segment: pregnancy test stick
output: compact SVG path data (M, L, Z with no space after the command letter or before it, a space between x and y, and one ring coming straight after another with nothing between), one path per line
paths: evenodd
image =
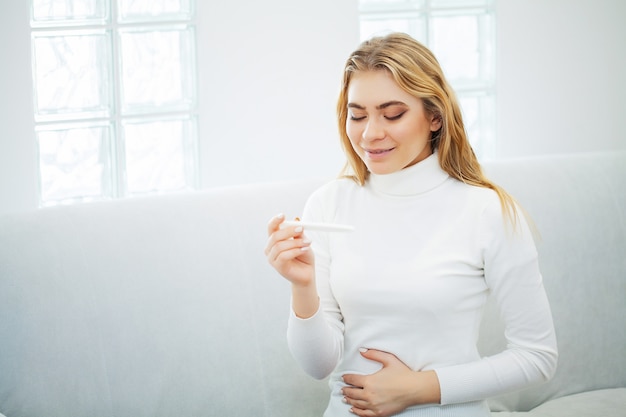
M300 226L307 230L321 231L332 232L349 232L354 230L354 227L349 225L326 223L320 223L297 221L285 221L279 226L282 228L292 226Z

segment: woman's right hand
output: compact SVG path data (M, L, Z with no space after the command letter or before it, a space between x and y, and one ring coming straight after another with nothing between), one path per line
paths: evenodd
M274 217L269 221L268 228L269 239L265 251L268 261L281 275L291 282L294 287L308 287L314 284L314 255L310 248L311 241L304 236L302 226L291 226L280 229L280 225L286 218L281 214Z

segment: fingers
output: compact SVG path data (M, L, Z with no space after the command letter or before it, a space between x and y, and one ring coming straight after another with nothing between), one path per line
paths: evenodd
M360 416L378 416L377 411L373 405L367 393L364 389L355 387L346 387L341 391L344 395L343 402L351 406L350 411L353 414Z
M280 224L285 220L285 216L281 213L274 217L269 221L267 229L269 238L265 250L265 255L269 257L277 242L283 241L289 239L293 239L297 233L294 226L290 231L289 228L281 229ZM270 260L275 259L275 256L270 259Z
M311 269L314 263L314 257L312 251L310 251L311 240L306 237L301 226L292 226L283 228L279 227L286 217L283 215L278 215L271 219L268 224L268 229L269 237L265 250L265 254L269 263L282 275L294 284L298 284L309 283L313 275Z
M366 408L367 407L361 407L357 404L349 404L353 406L348 410L353 414L360 417L379 417L384 415L382 414L377 414L376 412Z
M390 353L374 349L361 348L359 350L362 356L367 359L382 363L383 366L386 367L391 365L394 363L402 363L396 356Z
M351 374L349 375L344 375L343 378L344 382L349 385L342 388L343 402L351 405L354 407L350 412L355 412L354 408L359 409L366 409L368 404L367 403L366 394L363 388L365 376Z
M268 224L268 235L270 235L279 229L280 223L282 223L285 219L285 215L281 213L271 218Z
M311 241L303 237L295 237L288 239L278 241L274 243L270 243L266 249L266 255L270 263L275 266L286 263L294 259L305 255L305 252L309 250Z
M279 214L271 219L268 224L268 232L269 238L265 249L265 253L270 259L270 261L276 259L279 254L292 249L299 248L307 250L310 244L310 240L303 235L303 228L299 226L286 227L281 229L280 224L284 221L285 217L283 214ZM299 255L297 254L292 254L291 258ZM275 256L270 256L273 252Z
M364 417L377 416L377 414L373 411L368 408L369 404L365 401L362 401L344 398L344 403L349 404L351 407L349 411L355 415Z
M303 228L300 226L294 226L282 228L280 227L281 223L285 220L284 214L279 214L268 221L268 235L270 239L268 243L267 248L268 248L274 243L283 240L296 238L302 236Z
M349 411L353 414L364 417L375 416L389 416L392 414L385 410L385 406L377 401L375 396L368 390L364 388L348 386L342 389L343 398L343 402L351 406Z
M346 390L352 391L357 389L360 390L364 387L367 376L355 374L346 374L342 376L344 384L345 382L349 386L344 388L344 396Z

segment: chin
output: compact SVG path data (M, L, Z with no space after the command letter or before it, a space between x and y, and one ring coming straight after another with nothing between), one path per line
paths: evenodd
M400 166L383 166L375 164L371 164L368 166L368 170L372 173L376 175L384 175L393 173L401 170L403 168Z

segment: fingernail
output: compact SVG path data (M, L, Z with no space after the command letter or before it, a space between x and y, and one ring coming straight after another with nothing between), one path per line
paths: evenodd
M342 402L347 403L347 399L348 398L344 397L342 398Z
M297 233L301 232L303 231L303 227L302 226L298 226L293 230Z
M284 218L285 217L284 213L280 213L275 217L279 219L281 218Z
M360 348L358 349L360 353L364 353L368 351L368 349L366 348Z
M310 250L310 247L308 246L304 246L299 249L302 251L306 251Z
M303 244L308 245L312 243L312 240L309 238L304 238L302 241Z

